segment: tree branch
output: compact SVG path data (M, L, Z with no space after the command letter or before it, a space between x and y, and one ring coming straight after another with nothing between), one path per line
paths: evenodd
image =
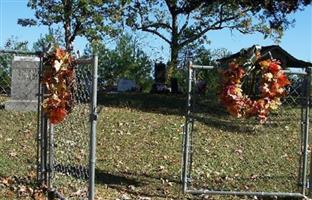
M192 36L180 43L181 46L184 46L198 39L208 32L210 30L219 30L224 28L228 28L228 26L223 26L222 27L223 23L240 18L240 16L238 15L230 16L232 17L223 18L223 8L222 8L219 13L219 19L210 26L208 26L204 29L197 33L194 33ZM241 13L245 13L249 11L250 11L250 9L246 9L246 10L241 12Z
M76 16L75 18L76 20L76 24L72 34L69 41L72 42L73 42L79 31L81 30L82 26L81 22Z
M149 27L140 27L142 28L138 28L138 29L143 31L152 33L156 35L162 39L169 44L171 44L171 41L164 36L160 33L155 30L149 29Z
M168 8L168 9L172 15L176 13L176 5L174 5L172 4L172 0L165 0L166 4Z
M181 7L176 10L177 14L181 14L184 13L189 14L196 9L202 6L203 5L207 5L207 6L213 2L207 3L206 1L200 0L194 0L187 2L186 0L186 4L185 2L182 7Z
M142 27L147 28L156 28L156 29L160 28L172 30L172 27L169 25L165 23L159 22L155 22L149 25L142 25Z
M181 28L178 34L179 35L184 31L189 23L190 12L189 14L188 12L187 16L186 21Z

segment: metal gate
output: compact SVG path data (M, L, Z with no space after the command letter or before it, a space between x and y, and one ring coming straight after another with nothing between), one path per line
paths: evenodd
M98 57L95 55L90 58L75 60L76 88L74 92L75 100L74 108L64 121L56 125L52 125L46 117L40 105L38 108L39 112L38 122L39 126L38 134L39 138L38 143L38 181L46 185L50 199L56 198L65 199L86 199L93 200L95 195L95 188L94 184L95 176L95 154L96 126L97 114L96 110L97 102L97 75ZM39 88L39 102L43 103L45 86L40 83ZM42 74L42 65L40 69L40 74Z
M307 68L300 72L287 71L291 84L288 88L288 96L284 97L279 110L270 114L268 122L264 125L259 125L257 121L249 120L239 120L225 115L221 120L219 115L213 113L221 110L216 98L209 97L208 102L212 111L205 113L195 109L200 99L195 95L196 71L201 70L213 70L214 66L204 66L194 65L190 62L188 68L188 83L187 112L185 116L185 120L182 149L182 171L181 176L184 192L194 194L225 195L267 196L286 197L304 197L312 194L312 162L308 168L309 141L309 116L311 76L311 69ZM204 133L197 132L197 127L204 123L210 124L213 128ZM278 146L268 142L275 138L280 141ZM197 148L200 144L206 143L207 149ZM274 160L267 160L266 155L274 155ZM291 159L291 165L286 164L285 159ZM256 147L259 151L250 151L252 147ZM251 168L247 164L258 162ZM241 138L234 140L231 134L236 134L235 138ZM226 157L219 159L215 158L225 155ZM281 188L287 188L283 192Z

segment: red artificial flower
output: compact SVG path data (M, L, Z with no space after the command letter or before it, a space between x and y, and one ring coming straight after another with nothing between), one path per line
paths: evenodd
M284 87L290 84L290 82L287 77L283 72L279 77L278 75L277 82L281 87Z
M280 71L281 67L280 66L277 62L271 62L268 68L268 70L274 74L275 74Z
M63 108L56 108L52 110L51 110L49 114L49 119L51 124L55 124L59 123L64 120L65 116L67 115L67 111Z

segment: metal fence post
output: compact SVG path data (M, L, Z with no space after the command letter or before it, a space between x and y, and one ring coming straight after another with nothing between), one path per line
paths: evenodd
M192 175L193 156L193 138L194 120L194 115L193 117L195 110L195 96L196 78L196 70L192 69L191 80L191 87L192 85L191 94L191 104L190 111L189 120L188 120L190 124L188 132L189 132L189 158L188 175L188 181L191 181Z
M40 111L41 115L40 120L40 125L41 125L40 129L41 133L40 134L41 138L40 145L40 155L41 159L40 160L41 180L41 185L42 183L46 185L47 185L48 181L48 137L48 123L49 123L46 115L41 108ZM41 84L40 83L41 91L41 97L40 107L43 100L43 97L46 92L46 91L43 85ZM41 71L42 74L43 70L43 68Z
M51 188L52 190L53 186L52 183L52 179L54 168L54 125L50 123L49 124L49 146L48 144L49 149L49 153L48 166L48 171L47 169L48 175L48 181L47 185L49 189Z
M305 101L303 102L304 110L304 120L303 124L304 128L303 127L304 138L303 157L303 163L302 182L302 186L303 184L302 190L302 194L305 195L306 191L305 191L308 186L307 176L308 160L308 155L309 135L309 105L310 93L311 73L309 68L307 68L307 72L306 79L304 87L305 88L304 93L305 91L304 97Z
M188 167L189 161L189 147L190 143L189 139L190 133L189 134L190 129L189 124L190 126L190 121L192 102L191 104L192 96L192 77L193 73L192 70L192 62L190 61L188 65L188 90L187 103L187 107L185 123L184 143L183 160L183 184L183 191L185 192L187 189L188 178L188 174L189 166Z
M38 72L38 94L37 99L38 103L37 108L37 136L36 140L37 147L36 151L37 167L36 174L38 184L42 179L42 170L40 165L41 157L41 150L40 146L42 138L41 125L42 127L41 114L42 114L41 111L42 91L41 81L42 73L42 66L43 58L41 54L40 56L40 60Z
M300 94L300 106L301 104L300 113L300 153L299 160L298 177L298 189L302 191L303 187L304 189L303 180L303 159L304 141L304 132L305 114L304 116L305 111L304 98L305 94ZM306 79L305 77L304 84Z
M88 198L89 200L93 200L95 195L95 173L96 153L96 129L97 113L96 109L97 105L97 86L98 66L98 56L94 54L93 59L93 70L92 77L93 75L92 82L92 100L91 105L90 122L91 126L90 139L90 149L89 156L90 154L89 165L89 183Z
M307 68L306 70L307 74L306 91L306 94L305 99L306 97L305 104L305 128L304 126L305 135L309 135L309 123L310 119L309 116L311 100L311 68ZM309 190L309 196L311 196L312 194L312 187L311 189L312 183L312 163L310 160L310 173L309 180L306 182L310 185L306 185L306 189L307 187ZM307 142L309 146L309 141L307 141ZM306 151L308 151L307 148Z

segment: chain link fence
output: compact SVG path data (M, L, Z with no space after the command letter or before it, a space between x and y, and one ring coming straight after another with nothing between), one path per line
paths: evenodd
M10 95L11 89L10 91L11 85L11 67L13 56L13 55L4 54L4 51L1 55L0 62L0 104L4 109L4 102L7 101Z
M11 79L11 67L12 59L13 59L12 55L6 55L2 54L1 57L0 62L0 92L1 98L0 96L0 101L2 104L9 95L10 95Z
M229 115L218 100L218 93L210 93L208 98L202 98L194 92L197 80L192 79L189 101L190 103L186 117L186 124L184 131L182 174L182 181L184 185L184 191L196 194L225 194L275 196L299 196L306 194L309 187L308 150L308 138L309 107L307 98L310 81L309 75L305 72L301 73L288 72L288 77L291 82L287 89L288 95L282 98L282 104L277 111L271 111L265 124L261 125L256 118L244 119L238 119ZM198 131L203 129L206 123L212 128L203 132ZM211 91L208 84L207 92Z

